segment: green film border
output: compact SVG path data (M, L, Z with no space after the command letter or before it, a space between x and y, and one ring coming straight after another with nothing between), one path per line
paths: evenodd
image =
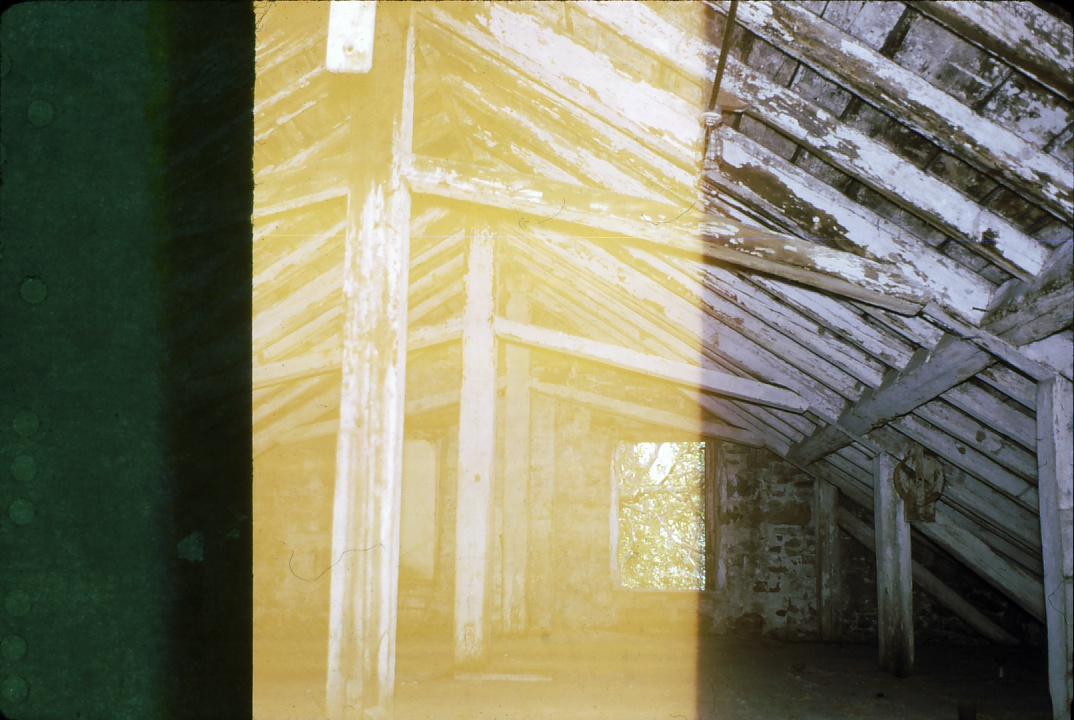
M2 183L0 197L0 713L6 718L241 718L250 716L251 586L250 316L252 118L254 17L249 3L168 3L44 2L10 5L0 18Z

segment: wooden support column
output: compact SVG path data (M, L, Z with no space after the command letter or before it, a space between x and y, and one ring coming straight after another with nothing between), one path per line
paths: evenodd
M837 517L839 490L830 483L818 479L815 484L816 564L817 607L820 639L826 641L832 641L838 639L838 611L841 600L841 562L840 539Z
M1074 574L1072 570L1074 531L1071 512L1074 505L1074 440L1072 436L1072 416L1074 412L1074 391L1070 382L1057 376L1039 383L1037 398L1038 466L1044 590L1047 637L1049 686L1055 720L1070 720L1072 697L1072 658L1074 654L1074 606Z
M555 488L556 462L556 399L535 394L532 400L532 435L530 446L531 468L529 494L529 536L526 589L527 597L527 614L530 629L543 634L552 631L555 596L554 588L553 535L554 526L552 511Z
M504 424L503 513L504 518L503 545L502 623L504 632L510 634L523 632L526 628L526 577L528 522L527 513L527 494L530 470L530 352L526 347L508 344L504 349L506 384L506 396ZM517 279L507 288L508 296L505 314L509 319L524 322L529 320L528 288Z
M874 495L874 520L876 541L877 595L880 667L899 677L906 677L912 669L914 661L910 527L906 514L904 501L896 491L894 476L896 460L885 452L875 457Z
M486 659L488 650L489 554L496 432L495 421L497 367L496 344L492 324L494 314L493 239L488 228L478 228L472 235L468 251L465 286L466 300L463 320L462 383L460 394L457 493L454 634L454 652L456 663L463 665L477 664Z
M375 40L376 58L370 73L346 79L348 96L353 97L344 273L345 320L343 330L342 380L333 508L331 592L326 699L328 715L335 719L392 716L394 691L407 321L410 197L401 179L402 165L411 154L414 38L409 4L381 4L377 11Z

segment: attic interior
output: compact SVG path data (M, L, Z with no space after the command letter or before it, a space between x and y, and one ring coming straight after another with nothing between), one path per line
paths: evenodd
M1072 638L1072 193L1074 69L1070 15L1046 3L830 2L255 3L254 420L254 710L257 718L1070 718Z

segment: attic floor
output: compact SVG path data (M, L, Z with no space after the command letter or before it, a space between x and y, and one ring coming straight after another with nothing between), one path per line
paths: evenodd
M874 646L782 642L760 639L703 638L699 647L686 640L668 640L658 635L605 635L497 640L493 658L484 670L460 676L452 674L450 643L425 637L399 637L396 717L402 720L527 720L534 719L601 720L820 720L956 720L960 704L973 703L978 720L1043 720L1049 717L1047 689L1041 660L1035 656L1009 658L1005 680L998 680L996 655L988 648L919 647L916 674L901 681L876 669ZM317 707L322 686L297 672L303 653L290 653L294 665L263 680L254 712L257 720L316 720L324 715ZM704 679L698 692L698 666Z

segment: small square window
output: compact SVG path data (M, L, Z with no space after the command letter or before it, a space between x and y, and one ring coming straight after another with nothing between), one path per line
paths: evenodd
M613 462L613 559L619 584L624 588L644 590L685 590L702 591L705 587L705 523L704 510L705 442L665 442L661 443L619 443Z

